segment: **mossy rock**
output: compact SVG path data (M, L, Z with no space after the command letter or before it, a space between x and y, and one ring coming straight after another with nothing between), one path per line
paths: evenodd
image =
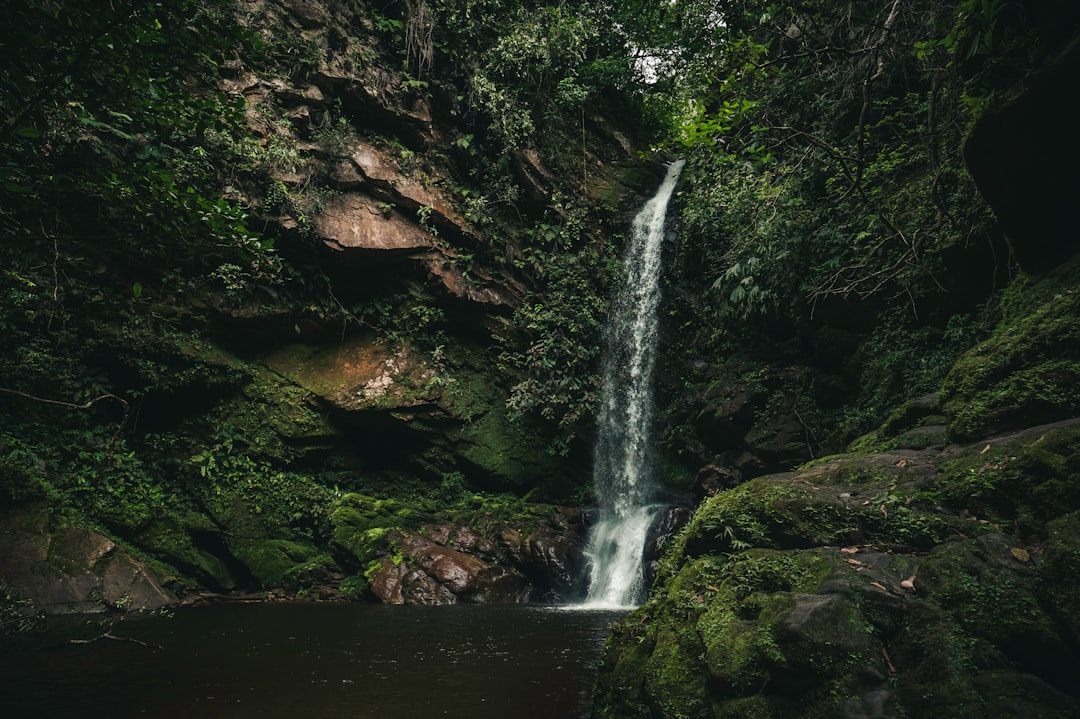
M847 451L853 453L879 452L903 449L921 450L930 448L941 449L947 444L947 418L940 409L939 394L935 393L907 401L894 411L878 429L855 440L847 447Z
M390 549L384 540L392 529L417 528L431 517L427 514L400 501L377 498L359 494L347 494L336 503L330 514L331 535L333 544L351 554L357 567L365 567L381 553Z
M1032 429L1013 436L973 446L940 466L932 490L939 493L943 501L958 510L966 510L975 516L999 523L1014 524L1021 536L1042 535L1046 523L1080 504L1080 422L1067 422Z
M1080 511L1075 511L1048 524L1045 531L1046 539L1042 560L1036 567L1038 593L1047 612L1054 617L1063 634L1074 647L1080 646Z
M216 427L223 428L243 439L246 454L279 467L290 467L307 465L322 466L329 451L346 441L341 432L330 423L324 411L319 409L309 391L257 364L246 364L247 380L239 391L222 401L207 415Z
M730 556L708 556L689 560L644 606L615 624L606 644L595 696L598 717L641 717L671 719L686 717L787 717L803 719L845 716L1072 717L1080 706L1070 687L1079 668L1072 640L1062 633L1048 602L1040 598L1040 573L1033 561L1023 562L1012 552L1016 544L1004 535L993 534L943 544L927 557L895 555L863 549L853 554L830 548L810 550L751 550Z
M951 419L948 432L954 440L972 440L1006 430L1049 423L1075 416L1080 408L1080 259L1075 258L1038 282L1027 276L1020 276L1010 285L1002 300L1003 317L990 337L961 356L945 379L942 390L942 406Z
M447 362L452 372L452 380L442 389L439 404L458 422L443 428L449 443L469 480L487 490L521 492L540 483L546 478L560 475L557 459L549 453L546 443L520 423L512 420L506 407L506 395L500 386L500 380L493 372L496 363L481 349L459 344L447 352Z
M1080 708L1080 702L1067 694L1074 691L1073 680L1080 671L1080 660L1073 641L1063 632L1041 590L1039 570L1016 541L1000 534L989 534L978 538L947 543L937 547L919 567L916 583L918 600L910 607L903 631L897 638L894 661L900 671L902 703L915 716L931 714L960 717L1021 716L1067 717ZM1068 581L1075 592L1076 579Z
M225 443L206 450L199 458L200 478L189 483L189 489L199 500L214 524L225 529L229 537L243 539L299 539L310 538L315 528L326 519L337 492L318 481L318 477L303 473L278 470L264 460L254 458L235 444Z
M311 564L320 554L317 548L310 544L278 539L264 540L235 540L230 543L230 549L234 555L248 570L256 581L265 588L281 587L287 577L295 577L309 569Z
M664 717L684 717L688 719L703 719L709 715L709 705L706 692L706 675L702 670L701 658L703 649L700 639L694 632L671 626L663 626L657 630L654 648L645 665L644 672L644 688L650 700L654 714Z
M645 606L615 625L606 647L597 693L598 717L646 716L673 719L688 717L841 717L850 703L895 703L886 681L888 669L872 621L865 609L898 598L875 599L869 595L886 595L845 561L837 550L824 549L805 551L751 550L729 557L711 556L690 560ZM901 591L899 577L893 574L887 592ZM876 554L888 571L892 558Z
M882 453L860 457L842 457L819 461L795 472L760 477L706 499L700 506L682 538L682 549L690 556L743 549L749 546L780 548L806 548L825 545L874 544L899 548L927 549L962 530L970 530L970 524L937 511L923 498L933 478L932 465L917 453Z
M537 483L546 477L555 474L552 458L536 437L525 432L523 427L511 422L504 407L494 407L481 418L465 426L456 434L461 444L461 457L474 466L475 471L471 473L490 478L488 488L495 491L502 490L521 491Z
M182 524L170 518L159 518L132 538L133 543L153 556L175 568L183 574L195 580L200 584L219 590L226 590L234 588L238 582L224 559L197 545L190 534ZM213 526L213 533L217 534L217 528Z

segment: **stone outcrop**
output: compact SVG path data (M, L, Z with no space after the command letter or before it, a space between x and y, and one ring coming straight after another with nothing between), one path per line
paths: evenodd
M1080 164L1080 145L1072 140L1074 115L1060 100L1080 90L1080 46L1075 41L1051 67L1025 81L1023 88L1008 102L982 116L963 147L965 160L983 195L992 206L1015 256L1026 271L1038 273L1047 271L1077 251L1073 203L1080 190L1080 181L1073 172L1062 172L1062 168L1073 168ZM1043 15L1072 15L1071 21L1075 23L1077 10L1062 8ZM1053 145L1047 146L1046 138L1056 138ZM1062 22L1060 29L1069 28L1069 22Z
M449 516L494 496L569 502L587 471L581 460L549 453L550 437L515 419L507 401L512 387L526 377L518 357L530 347L532 330L513 314L523 301L547 302L542 265L560 253L608 254L605 233L636 193L652 189L657 168L641 161L627 129L590 108L564 129L574 138L573 175L561 171L556 126L518 151L505 148L448 71L415 80L402 71L400 39L389 29L404 9L335 1L242 1L236 18L260 49L222 62L219 87L202 87L206 73L183 74L190 97L243 111L216 115L167 152L196 157L212 198L189 229L223 253L180 259L161 252L152 260L79 260L71 275L71 335L91 334L64 363L65 380L127 398L129 415L101 405L62 418L65 433L49 436L47 408L39 405L42 435L18 429L0 439L0 488L16 502L56 501L110 548L93 563L49 564L50 577L66 587L62 602L86 609L118 603L130 561L145 565L147 577L176 576L161 602L207 594L380 598L431 602L549 600L574 594L580 571L581 520L568 511L539 519L528 511L493 511L501 523ZM350 535L354 495L417 498L421 518L380 517ZM409 549L408 577L379 577L415 588L369 592L369 563L392 559ZM33 542L19 534L18 552L48 552L52 539L75 530L47 526ZM158 153L155 136L166 124L142 131L131 126L131 152ZM458 528L450 544L426 533L445 522ZM4 396L5 417L23 412L22 399ZM466 530L499 549L465 548ZM33 574L13 569L8 582L15 591ZM88 220L76 207L63 219L74 227ZM140 582L130 580L133 605L150 606L155 598L134 599ZM600 277L586 277L589 291L600 295ZM18 368L5 385L25 388ZM26 312L24 341L37 320Z
M47 512L43 510L29 510L14 516L7 516L0 531L0 573L31 609L50 614L95 613L110 610L137 611L157 609L177 602L176 594L164 587L160 573L152 572L143 562L102 534L86 528L65 528L48 531Z
M952 716L1066 716L1080 708L1071 677L1080 670L1076 609L1080 604L1080 585L1077 581L1076 489L1064 489L1078 470L1074 449L1080 425L1073 420L958 448L889 450L830 458L789 473L762 476L705 500L660 567L660 583L649 602L616 625L606 651L598 692L599 717L682 717L810 715L847 717ZM1021 531L1038 533L1023 539L1002 532L1015 515L1025 517Z
M486 511L460 512L459 523L436 523L430 510L409 507L398 502L355 495L345 496L332 516L335 543L342 554L342 563L362 570L354 577L352 592L362 592L381 602L393 604L432 604L558 601L579 594L578 584L583 568L582 550L585 538L585 523L582 511L541 505L527 505L505 518Z
M403 560L383 559L371 579L371 590L381 602L393 604L449 604L458 602L487 603L523 602L528 598L531 588L526 577L519 571L497 561L494 545L473 535L467 528L437 527L422 528L434 539L417 532L393 532L387 539L389 544L401 553ZM460 548L456 541L464 538L469 546ZM487 554L490 560L481 559L481 554Z
M394 210L381 211L373 200L361 194L351 194L331 198L314 219L314 229L328 246L336 250L360 250L373 253L394 252L414 253L418 250L431 250L434 246L434 238L413 223L406 221Z

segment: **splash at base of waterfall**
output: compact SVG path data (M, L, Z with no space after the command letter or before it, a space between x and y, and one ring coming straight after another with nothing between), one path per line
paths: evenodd
M636 606L638 598L645 593L644 577L642 572L643 554L649 531L665 507L661 505L644 505L626 511L624 515L601 518L593 528L586 560L595 568L590 579L587 599L582 607L592 609L630 609Z

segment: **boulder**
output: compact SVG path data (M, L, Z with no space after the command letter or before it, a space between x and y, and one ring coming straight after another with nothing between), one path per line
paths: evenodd
M1075 115L1061 98L1075 95L1080 88L1080 43L1075 43L1050 67L1025 79L1024 84L1013 93L1011 101L981 116L967 139L963 149L965 161L983 196L989 202L1009 241L1014 255L1027 272L1042 274L1078 251L1073 203L1080 190L1080 178L1073 172L1062 170L1080 165L1080 145L1073 130Z
M371 587L380 601L391 603L441 604L461 602L483 603L524 601L529 595L530 586L525 576L513 568L482 560L478 556L443 545L417 532L395 530L387 536L388 543L402 559L384 558L372 576Z
M17 587L21 598L31 603L34 609L49 614L85 613L89 612L153 610L176 603L177 596L164 586L163 577L107 537L92 529L76 527L48 530L45 513L30 510L31 516L6 516L0 526L0 574L10 586Z
M328 200L314 219L314 229L327 246L338 251L354 251L365 254L390 253L413 253L434 248L435 240L431 234L412 222L405 219L397 210L380 205L370 197L357 193L350 193L335 196Z
M1080 668L1076 629L1078 520L1076 420L1005 435L971 445L919 450L901 449L828 457L790 472L757 477L706 499L658 565L658 578L648 602L614 625L604 652L596 693L595 716L602 719L767 716L831 716L855 719L937 715L972 719L990 716L1070 716L1080 711L1074 680ZM892 419L884 435L935 411L927 400Z

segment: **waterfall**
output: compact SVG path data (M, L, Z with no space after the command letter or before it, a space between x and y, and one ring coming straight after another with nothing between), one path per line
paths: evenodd
M590 567L587 605L633 607L643 600L645 592L642 561L646 536L662 506L654 504L651 461L653 404L652 381L658 338L658 307L660 296L661 249L665 230L667 208L684 163L680 160L670 164L662 185L634 218L624 259L625 283L610 313L602 370L602 395L597 420L597 436L594 463L594 483L600 513L591 533L586 553Z

